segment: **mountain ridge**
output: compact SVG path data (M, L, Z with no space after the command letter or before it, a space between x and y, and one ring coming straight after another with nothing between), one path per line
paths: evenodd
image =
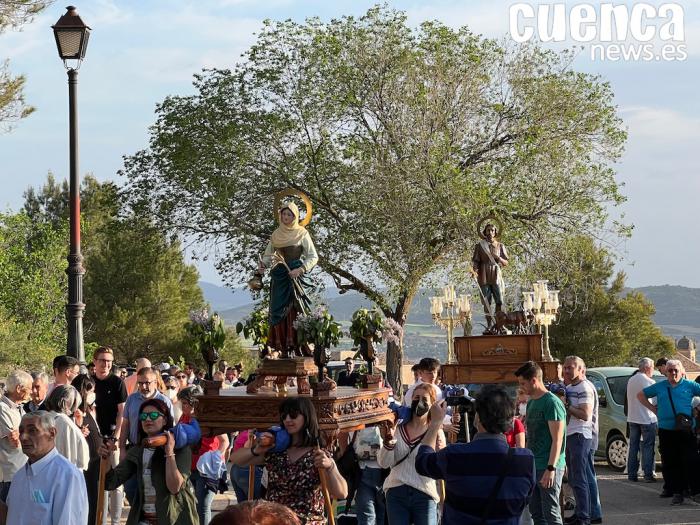
M676 285L658 285L632 288L626 288L623 293L636 292L641 293L651 301L656 310L653 319L665 335L677 339L683 336L700 339L700 288L693 288ZM429 296L434 295L428 288L420 291L414 300L405 328L405 340L408 359L424 355L444 353L445 341L445 331L434 325L430 312ZM232 326L250 314L254 304L249 292L242 290L233 290L209 283L200 282L205 299L209 302L212 309L220 314L227 324ZM335 318L343 324L349 323L352 313L360 307L372 307L372 302L355 291L340 295L335 288L326 290L322 298ZM473 320L474 332L478 332L480 324L484 324L484 317L480 307L475 305L473 309Z

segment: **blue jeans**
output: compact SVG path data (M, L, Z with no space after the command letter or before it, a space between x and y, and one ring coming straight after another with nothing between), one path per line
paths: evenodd
M4 482L0 482L0 501L4 503L5 501L6 503L7 495L8 495L11 483L10 481L2 481Z
M567 436L566 447L566 461L567 465L568 481L574 493L576 501L576 507L575 516L584 524L590 523L590 499L588 479L588 464L592 440L586 438L580 433L575 433Z
M536 470L536 482L534 490L529 506L530 512L534 525L562 525L562 517L559 502L559 498L564 470L564 467L555 469L554 483L551 488L543 488L539 482L546 470Z
M386 492L386 510L389 521L389 525L437 525L437 506L435 500L425 493L407 485L389 488Z
M385 498L382 489L382 469L366 467L362 471L360 482L355 495L355 506L358 525L383 525L385 512Z
M193 470L190 476L190 480L195 488L196 504L200 525L208 525L211 520L211 505L214 499L216 492L208 489L200 472L196 470Z
M248 499L249 473L249 467L240 467L234 464L231 469L231 480L238 504ZM261 493L262 467L255 467L254 495L253 499L260 499Z
M629 480L637 480L639 465L639 453L641 447L641 461L645 479L653 478L654 474L655 439L656 439L657 423L645 424L629 423L629 448L627 466Z
M594 449L591 447L589 454L587 465L587 474L590 502L590 518L595 519L602 518L602 510L600 502L594 463Z

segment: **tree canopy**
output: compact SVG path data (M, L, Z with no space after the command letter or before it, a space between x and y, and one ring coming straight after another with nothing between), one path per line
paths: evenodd
M91 175L87 175L81 184L83 237L82 251L85 258L84 297L86 307L84 321L85 339L114 347L118 360L129 362L144 354L155 361L183 355L189 360L202 361L187 351L187 340L184 328L190 310L199 309L204 305L196 268L185 263L180 243L157 228L147 219L139 217L125 208L116 185L109 182L101 183ZM30 188L25 193L24 216L39 229L57 229L63 232L63 251L67 250L68 184L64 181L58 184L50 173L46 183L40 189ZM66 295L62 291L58 301L64 309ZM64 275L65 257L59 271ZM236 349L235 342L231 342L231 348Z
M626 134L616 113L611 86L600 78L572 70L572 52L555 53L530 45L517 47L474 35L468 28L452 29L434 21L410 28L405 13L377 6L360 18L348 17L330 21L266 22L243 61L232 69L207 70L195 76L196 95L167 97L157 108L148 148L124 159L128 198L137 213L147 214L167 229L219 246L218 267L228 281L246 281L273 228L273 194L289 187L306 192L313 201L315 215L310 227L320 254L319 267L343 290L355 289L379 305L383 312L403 324L419 287L469 263L478 220L493 214L504 224L504 238L517 265L527 265L574 233L598 235L605 226L608 206L622 202L612 167L622 152ZM388 380L397 387L402 348L388 345Z
M550 329L550 340L553 354L561 359L569 355L577 355L583 358L588 367L629 364L636 366L641 356L654 358L673 355L675 345L653 322L654 306L644 295L638 292L625 290L625 276L623 272L614 273L614 259L606 249L596 246L592 239L580 236L569 239L558 249L560 260L557 264L552 264L553 258L544 259L531 270L538 275L548 275L560 289L562 307L559 319ZM562 267L567 268L566 272L560 271Z
M0 131L9 131L13 124L32 113L35 109L25 102L23 90L26 79L23 75L13 76L9 68L9 60L0 61ZM0 34L10 29L18 29L23 25L32 21L34 17L52 3L52 0L6 0L0 3Z

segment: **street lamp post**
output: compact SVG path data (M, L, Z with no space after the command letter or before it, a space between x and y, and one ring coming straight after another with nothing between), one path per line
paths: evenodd
M67 273L68 277L68 299L66 310L68 328L67 347L67 354L84 362L85 358L83 342L83 317L84 309L82 284L85 270L82 264L83 260L80 244L80 187L78 157L77 77L79 68L85 55L91 29L80 19L75 7L69 6L66 13L52 26L59 54L67 70L69 90L69 122L70 174L69 178L70 242Z

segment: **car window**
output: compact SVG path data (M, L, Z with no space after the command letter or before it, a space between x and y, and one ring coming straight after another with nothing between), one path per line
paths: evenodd
M596 389L598 395L599 401L601 400L606 401L606 395L603 383L599 377L591 375L588 375L587 378L593 384Z
M625 401L626 395L627 384L631 376L625 375L626 376L607 377L607 382L612 396L614 401L619 405L624 405Z

